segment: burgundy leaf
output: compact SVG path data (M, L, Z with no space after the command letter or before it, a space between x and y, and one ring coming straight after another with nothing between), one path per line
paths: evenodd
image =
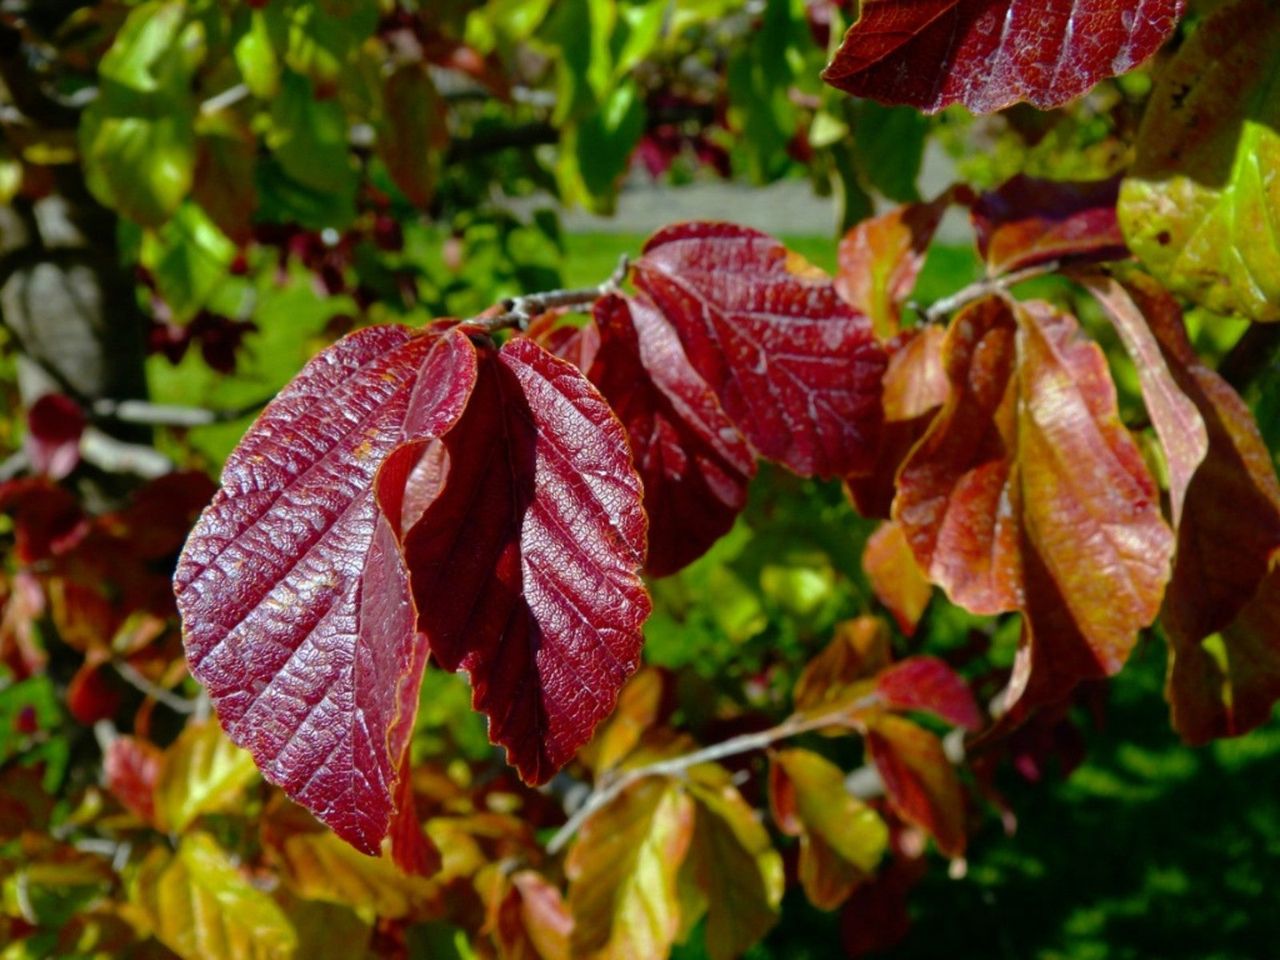
M729 530L745 503L748 483L755 472L755 458L742 435L724 413L712 392L690 365L675 333L645 296L633 299L611 296L598 301L594 312L599 348L588 375L625 426L636 467L644 484L644 506L649 518L648 572L658 576L675 572L699 556Z
M888 705L896 709L917 710L932 713L952 724L970 730L980 729L984 720L966 682L940 659L927 656L915 656L895 664L878 675L876 679L876 691Z
M934 112L960 102L976 113L990 113L1024 100L1042 109L1060 106L1086 93L1097 81L1132 70L1156 52L1170 34L1185 6L1184 0L863 0L860 19L849 30L822 78L852 95Z
M780 463L802 475L836 476L863 472L872 466L881 427L880 382L886 359L866 317L843 302L829 278L764 233L729 224L685 223L657 232L634 267L634 279L676 331L693 368L714 391L725 412L762 456Z
M200 519L180 559L175 584L191 672L208 688L223 727L234 742L250 751L264 775L361 851L375 854L391 823L400 760L412 723L426 650L416 636L407 575L392 526L377 510L373 492L374 475L388 454L407 439L439 436L458 419L475 377L474 349L462 333L422 336L402 327L375 327L356 332L315 357L263 413L227 461L220 491Z
M1101 260L1123 258L1128 252L1116 215L1120 178L1085 182L1047 181L1019 175L995 190L981 195L970 211L980 252L992 277L1054 260L1073 259Z
M56 480L68 476L80 461L80 441L85 425L85 416L79 404L62 393L50 393L42 396L32 405L27 414L28 431L25 443L25 449L33 471Z
M638 572L644 561L646 522L641 503L641 483L631 463L625 432L600 395L578 370L526 338L515 338L498 351L482 350L475 389L459 424L441 440L449 459L448 474L437 496L402 538L422 630L435 657L447 670L465 669L471 676L474 705L489 716L491 741L500 743L526 782L545 783L590 737L596 725L613 710L621 685L638 665L642 626L651 606ZM388 515L397 516L393 483L382 501ZM388 471L414 452L411 444L388 463Z

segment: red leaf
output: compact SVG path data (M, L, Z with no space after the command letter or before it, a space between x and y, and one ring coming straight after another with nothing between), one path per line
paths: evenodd
M856 224L839 243L838 268L835 284L840 295L852 306L869 317L878 335L884 338L897 334L902 305L910 295L924 263L928 247L952 198L950 190L932 202L908 204Z
M926 433L901 467L893 512L923 569L956 603L975 613L993 614L1017 609L1021 602L1017 488L1012 471L1016 448L1014 413L1016 389L1016 323L1009 307L1000 299L986 299L975 304L954 318L943 346L944 362L951 385L950 395Z
M635 283L647 293L678 334L691 364L716 394L724 410L761 455L804 475L836 476L863 472L872 466L881 427L880 380L886 361L867 318L843 303L829 278L763 233L729 224L687 223L667 228L651 237L634 268Z
M441 854L424 830L418 818L412 784L410 757L407 748L403 754L396 790L396 811L388 828L392 860L406 873L427 878L440 870L442 863Z
M1041 180L1019 175L991 192L982 194L971 210L979 251L992 277L1054 260L1071 259L1105 260L1126 257L1128 252L1116 215L1120 177L1102 181L1070 182Z
M128 736L121 736L112 740L103 761L103 765L107 788L112 792L125 808L147 823L155 823L155 808L154 791L161 760L162 751L151 742Z
M936 841L940 851L950 857L962 856L966 845L966 807L964 793L958 777L937 736L908 720L892 715L882 715L868 722L866 736L867 749L884 783L887 797L898 815L929 833Z
M28 565L67 553L82 540L90 528L75 496L69 491L52 483L45 477L26 477L0 483L0 512L11 514L14 518L15 554L20 564Z
M383 459L407 438L438 437L458 419L475 377L474 349L462 333L420 337L399 326L360 330L322 353L270 404L227 461L219 493L200 519L179 561L175 583L191 672L208 688L223 727L233 741L251 752L264 775L364 853L376 853L392 817L399 762L411 727L425 653L415 635L407 576L391 524L377 512L372 484Z
M728 531L745 504L748 484L755 471L754 457L744 438L724 413L712 392L689 364L677 336L647 298L625 299L612 295L599 301L594 311L600 346L588 375L625 426L636 467L643 481L645 510L649 518L648 571L657 577L675 572L700 556Z
M934 112L960 102L976 113L990 113L1024 100L1042 109L1060 106L1086 93L1097 81L1130 71L1155 53L1172 31L1186 4L1182 0L885 0L863 0L861 14L822 76L826 81L850 94Z
M113 717L122 703L123 687L108 663L90 657L77 671L68 684L66 695L68 710L78 723L88 727L101 720Z
M979 730L983 724L983 719L967 683L940 659L927 656L915 656L899 662L880 673L876 679L876 691L891 708L929 712L956 726L971 730Z
M573 367L525 338L514 338L499 352L482 350L476 387L461 421L442 441L451 463L442 490L403 539L422 630L436 659L449 670L465 669L471 675L474 705L489 716L491 741L500 743L526 782L544 783L588 740L597 723L612 711L622 684L638 665L642 624L651 606L638 572L644 561L646 526L640 482L633 468L624 430L592 385ZM384 510L396 517L395 504L383 499ZM387 464L412 455L412 445Z
M86 423L83 410L73 399L61 393L50 393L42 396L28 409L25 448L33 471L56 480L63 478L74 470L80 459L80 440Z

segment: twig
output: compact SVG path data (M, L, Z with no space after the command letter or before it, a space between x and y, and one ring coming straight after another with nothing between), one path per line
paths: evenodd
M880 702L879 694L870 694L835 711L816 717L791 716L780 724L763 731L737 736L689 753L625 771L614 777L602 780L579 809L575 811L547 844L546 849L549 855L557 854L577 832L585 821L635 783L653 776L677 776L698 765L766 748L778 741L823 728L848 724L850 715Z
M924 315L927 322L933 323L938 322L948 315L973 302L993 294L1002 293L1022 282L1055 272L1059 269L1060 263L1056 260L1035 265L998 277L978 281L943 299L935 302L926 310Z
M207 116L218 112L237 103L251 95L250 89L246 84L238 83L202 102L199 108L201 115Z
M100 399L93 402L91 412L95 418L113 420L120 422L158 426L193 427L234 421L255 412L264 406L267 398L236 408L221 410L151 403L147 401L131 399L120 400Z
M179 714L195 714L199 708L198 701L188 699L177 695L155 684L125 660L113 660L112 664L123 679L136 689Z
M557 290L519 296L503 301L498 308L502 311L493 315L483 315L466 321L466 326L489 333L508 328L524 330L534 318L552 309L589 304L604 296L618 291L629 270L630 262L628 257L624 254L610 277L595 287Z

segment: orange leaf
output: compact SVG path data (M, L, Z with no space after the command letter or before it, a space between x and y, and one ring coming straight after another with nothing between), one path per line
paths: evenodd
M892 521L886 521L869 538L863 551L862 566L878 599L890 610L903 633L911 637L931 597L932 587L920 569L899 525Z

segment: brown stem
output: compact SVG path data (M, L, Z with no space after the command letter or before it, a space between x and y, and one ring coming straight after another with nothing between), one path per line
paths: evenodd
M981 280L967 286L956 293L932 304L925 312L925 319L931 323L935 323L973 302L993 294L1003 293L1019 283L1055 272L1060 268L1060 263L1056 260L1032 266L998 277Z
M504 301L500 304L501 312L491 315L484 315L465 321L468 328L490 333L505 329L525 330L534 318L552 309L574 306L588 305L607 295L618 291L629 270L629 258L624 254L612 275L602 283L592 287L576 289L564 289L524 295Z

